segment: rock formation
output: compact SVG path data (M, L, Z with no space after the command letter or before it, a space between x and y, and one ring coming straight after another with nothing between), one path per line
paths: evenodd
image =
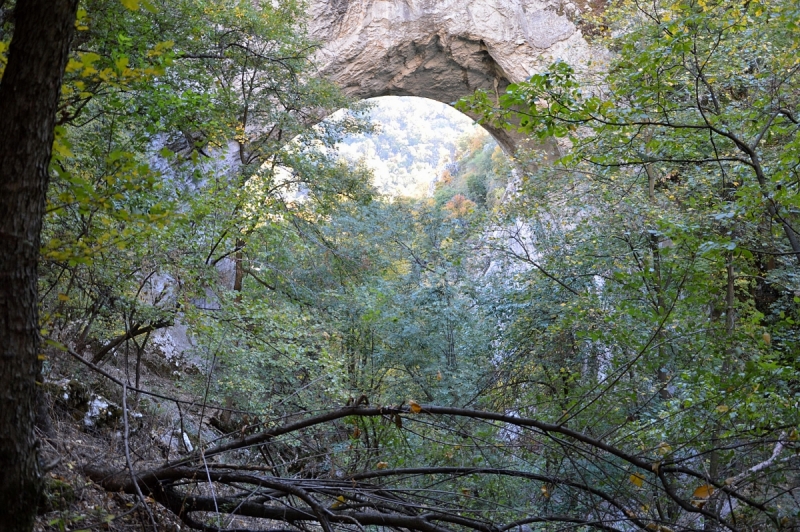
M563 0L310 0L309 30L313 38L325 44L316 57L319 70L352 97L362 99L387 95L411 95L450 103L480 88L497 93L504 91L509 83L521 81L559 58L579 67L600 54L587 44L576 24L589 5L578 6ZM504 131L490 131L505 149L513 152L518 140Z

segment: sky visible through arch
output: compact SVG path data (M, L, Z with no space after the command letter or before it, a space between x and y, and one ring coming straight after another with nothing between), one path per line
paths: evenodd
M375 133L350 136L337 146L341 155L351 161L363 160L374 172L376 185L381 193L396 196L424 197L432 194L433 184L448 164L453 162L457 155L459 140L474 136L478 133L488 136L483 129L466 116L445 104L424 98L389 96L367 100L373 106L369 113L370 118L377 127ZM493 149L495 142L489 139Z

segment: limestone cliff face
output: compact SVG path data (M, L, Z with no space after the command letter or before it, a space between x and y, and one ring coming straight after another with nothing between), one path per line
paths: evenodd
M575 64L583 63L594 54L573 22L580 15L581 7L564 0L310 0L309 30L314 38L326 44L315 57L320 70L353 97L364 98L386 95L414 95L449 103L479 88L502 91L508 83L523 80L546 65L559 58Z

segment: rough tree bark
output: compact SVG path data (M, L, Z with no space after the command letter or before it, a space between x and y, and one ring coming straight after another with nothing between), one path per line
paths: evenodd
M17 0L14 15L15 26L6 68L0 84L0 531L23 531L32 529L40 494L41 484L34 427L37 388L36 381L40 374L37 292L37 266L40 244L40 236L58 100L74 26L78 0Z

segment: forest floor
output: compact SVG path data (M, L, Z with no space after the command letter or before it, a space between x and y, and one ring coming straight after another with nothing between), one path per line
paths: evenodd
M122 387L63 352L49 352L44 379L45 396L50 425L40 423L41 462L46 470L44 476L45 490L34 530L41 532L96 530L120 531L151 530L154 519L158 530L175 531L187 528L175 516L146 496L143 503L138 496L121 493L109 493L86 476L83 468L101 465L111 471L127 471L126 447L134 470L143 469L185 456L198 441L218 438L222 433L210 425L214 411L192 403L194 396L182 389L184 373L167 364L159 353L144 353L139 379L140 389L154 392L186 402L181 404L129 391L126 397L127 406L128 436L125 437L125 420L122 414ZM122 356L110 358L101 368L117 380L134 383L135 361L128 365Z

